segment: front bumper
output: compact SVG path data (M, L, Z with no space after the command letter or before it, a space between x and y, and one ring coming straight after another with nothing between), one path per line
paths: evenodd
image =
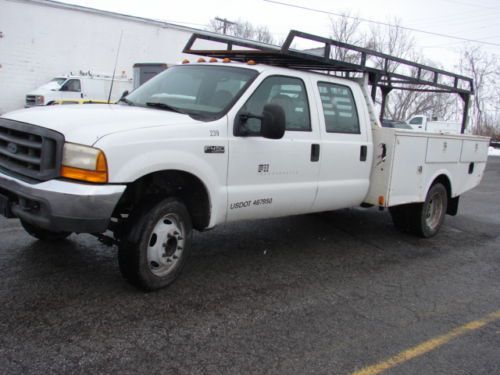
M55 180L31 184L20 180L0 172L0 194L9 199L10 210L15 217L42 228L53 231L66 231L80 233L101 233L107 230L112 213L126 187L125 185L97 185Z

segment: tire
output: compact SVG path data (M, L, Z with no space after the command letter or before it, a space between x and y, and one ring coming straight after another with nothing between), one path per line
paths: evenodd
M68 237L72 232L55 232L47 230L21 220L21 224L27 233L41 241L52 242L60 241Z
M175 281L181 273L189 256L191 249L192 225L190 216L184 204L178 198L166 198L155 204L146 204L141 212L131 214L128 233L119 241L118 256L120 270L123 276L133 285L147 291L157 290L166 287Z
M411 209L412 209L411 205L401 205L397 206L389 207L389 211L391 215L394 226L399 230L405 232L410 232L410 221L409 219L411 215Z
M400 230L410 232L424 238L429 238L435 236L439 231L444 221L447 209L448 196L446 188L440 182L432 185L427 194L426 199L423 203L403 205L389 208L395 226Z

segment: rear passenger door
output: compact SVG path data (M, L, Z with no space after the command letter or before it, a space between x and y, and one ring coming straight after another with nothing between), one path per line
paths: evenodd
M364 98L358 85L353 82L326 78L313 78L314 91L318 105L321 139L320 168L318 186L318 194L314 204L314 210L329 210L359 205L364 199L368 191L371 166L372 152L371 135L369 127L369 119Z
M319 130L317 124L317 112L314 107L310 109L312 87L307 75L297 72L297 76L273 75L261 75L253 84L229 114L230 135L229 139L228 200L227 221L282 216L307 212L311 210L316 194L319 163L313 152L314 147L319 144ZM261 114L265 105L271 103L278 104L284 109L286 120L286 130L283 139L266 139L259 135L261 123L259 119L250 118L244 123L250 134L246 136L235 136L233 125L241 114L249 113L257 115Z

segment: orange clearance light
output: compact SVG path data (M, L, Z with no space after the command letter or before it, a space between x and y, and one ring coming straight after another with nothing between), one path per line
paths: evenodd
M199 63L203 63L207 61L203 58L200 58L196 61Z
M230 59L226 57L227 58L225 58L221 61L224 63L230 63L231 61L231 59Z
M248 60L247 63L249 65L256 65L256 62L253 60Z
M384 196L379 196L378 199L378 204L381 206L383 206L385 202L385 200Z
M210 63L214 63L219 61L215 58L211 58L209 61Z
M187 59L184 59L182 62L182 64L187 64L191 62Z

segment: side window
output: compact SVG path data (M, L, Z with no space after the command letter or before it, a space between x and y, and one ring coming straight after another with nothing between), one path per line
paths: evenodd
M422 125L423 119L422 117L417 117L413 118L410 122L410 124L415 125Z
M346 86L322 82L318 82L318 87L321 99L325 121L326 132L337 133L360 134L360 128L358 115L355 102L350 88Z
M278 104L284 109L286 121L286 130L291 131L311 131L309 107L306 90L302 79L282 76L271 76L264 80L252 95L243 107L240 113L250 113L256 115L261 115L266 104ZM246 124L247 128L253 133L260 133L260 119L249 118Z
M61 91L75 92L79 92L81 91L81 87L80 80L78 79L70 79L65 83L61 89Z

